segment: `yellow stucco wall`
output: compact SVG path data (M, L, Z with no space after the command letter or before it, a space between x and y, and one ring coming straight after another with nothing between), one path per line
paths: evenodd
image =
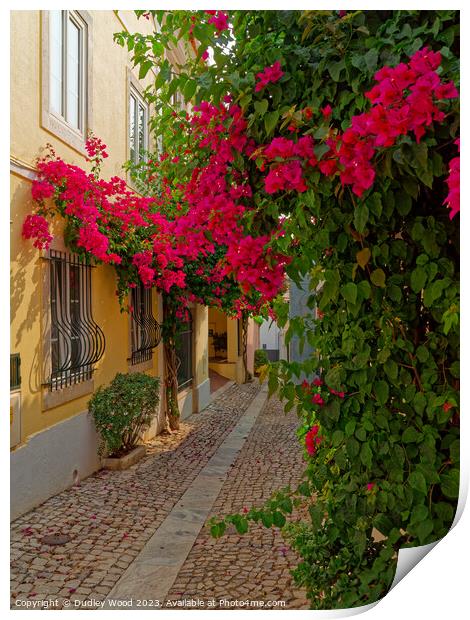
M41 52L42 44L40 11L12 11L11 16L11 193L11 353L20 353L22 381L21 390L21 438L22 444L32 435L85 410L91 393L44 411L41 384L44 380L41 370L41 320L42 274L45 267L39 251L21 237L22 224L26 215L31 212L31 175L36 160L47 141L52 144L56 152L68 162L87 167L84 156L55 135L45 129L41 123ZM92 11L93 70L92 75L92 121L90 129L107 144L110 157L104 163L102 176L123 175L122 164L128 157L128 71L131 66L128 52L113 42L113 33L123 29L123 22L130 30L147 28L151 31L151 24L143 20L137 21L132 12ZM105 331L106 349L94 372L94 387L108 383L116 373L128 371L129 341L129 316L120 312L116 294L116 277L112 266L98 266L92 273L92 308L94 321ZM159 375L158 356L155 350L152 368L146 372ZM154 294L154 315L158 319L156 299ZM143 86L152 80L149 74ZM60 227L53 231L60 236Z

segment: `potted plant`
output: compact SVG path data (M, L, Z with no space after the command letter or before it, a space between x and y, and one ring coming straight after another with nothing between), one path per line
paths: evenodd
M118 373L108 387L99 386L88 404L89 413L93 417L97 430L101 437L101 444L99 450L100 456L106 455L103 459L103 466L108 469L126 469L145 456L145 446L137 444L143 432L148 429L156 413L159 400L160 379L141 373L126 374Z
M255 376L259 376L261 367L266 366L269 362L269 360L266 351L262 349L256 349L254 355L254 372Z

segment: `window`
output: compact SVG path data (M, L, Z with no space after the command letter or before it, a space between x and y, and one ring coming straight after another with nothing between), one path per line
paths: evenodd
M87 25L78 12L65 10L61 11L49 11L49 105L50 111L65 121L68 125L82 134L86 134L86 108L87 86L86 82L87 48Z
M75 255L68 255L63 252L50 250L51 331L50 335L51 353L51 374L49 384L52 392L74 384L92 379L93 366L103 355L105 348L105 340L103 332L94 321L92 315L91 266L84 263L83 259Z
M20 374L21 362L20 356L19 352L14 354L10 354L10 391L18 389L21 387L21 372Z
M147 105L134 87L130 87L129 110L129 143L130 159L135 165L145 161L145 152L148 148L148 107Z
M131 357L131 364L135 365L152 359L153 350L159 343L161 339L161 333L160 326L154 317L152 311L152 289L146 288L141 283L131 290L131 346L132 350Z
M176 345L176 352L179 364L177 373L178 383L178 388L181 390L191 385L193 377L193 363L192 359L193 355L192 338L193 338L192 325L192 317L188 322L184 324L183 331L179 333Z

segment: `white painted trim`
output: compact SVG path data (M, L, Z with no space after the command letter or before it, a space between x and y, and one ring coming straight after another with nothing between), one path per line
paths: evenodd
M10 172L11 172L29 180L33 181L38 179L38 175L36 170L32 166L13 157L10 157Z
M206 408L210 404L212 400L211 396L210 383L210 379L208 378L198 385L194 390L194 399L193 408L194 412L200 412Z

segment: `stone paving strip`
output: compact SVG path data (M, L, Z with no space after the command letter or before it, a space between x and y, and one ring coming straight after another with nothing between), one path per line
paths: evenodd
M233 526L227 529L227 533L219 539L212 538L207 525L201 530L165 601L165 608L188 609L309 609L304 591L293 586L290 570L295 567L299 559L289 547L277 529L266 529L262 525L252 524L247 534L239 535ZM296 435L298 420L294 413L284 414L282 404L276 399L271 399L259 416L253 429L233 465L211 510L211 515L221 516L236 512L242 513L252 506L261 506L275 491L287 486L295 486L301 479L305 466ZM308 517L303 511L296 510L291 518Z
M141 601L164 603L167 595L196 540L223 485L226 475L236 459L255 423L265 403L268 389L264 387L252 402L231 432L220 445L216 452L202 469L162 524L148 542L142 551L130 566L110 593L105 608L116 605L117 600L132 601L132 608L140 609Z
M55 600L57 609L85 606L92 600L98 608L117 582L201 471L207 464L259 392L259 385L255 382L240 386L234 385L227 389L201 413L193 415L182 422L180 430L169 436L159 436L147 445L147 457L129 470L121 472L110 472L103 470L56 496L14 521L11 526L11 608L23 608L24 601L39 601ZM45 535L58 532L70 535L71 541L64 545L53 547L41 543Z

